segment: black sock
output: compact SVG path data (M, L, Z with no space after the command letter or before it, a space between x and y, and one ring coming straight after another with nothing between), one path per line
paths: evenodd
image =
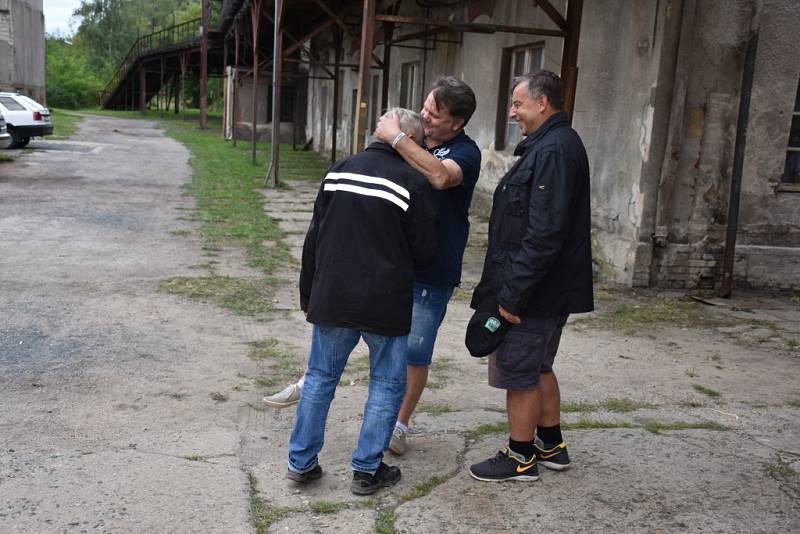
M533 456L534 452L534 441L527 442L527 441L522 442L513 440L514 439L509 438L509 447L513 452L522 456L527 460Z
M561 432L560 424L550 427L545 427L539 426L537 429L537 435L548 449L560 444L563 440Z

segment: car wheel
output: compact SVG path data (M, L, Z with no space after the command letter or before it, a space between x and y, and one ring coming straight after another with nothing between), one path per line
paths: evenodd
M17 148L22 148L26 147L29 143L31 139L30 137L26 137L21 139L20 139L17 144Z
M13 149L18 148L20 139L13 129L9 128L8 127L7 132L10 136L10 141L6 148L9 149Z

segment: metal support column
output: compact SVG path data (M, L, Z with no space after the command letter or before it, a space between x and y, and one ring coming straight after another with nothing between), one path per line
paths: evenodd
M186 73L188 60L186 52L182 52L180 56L180 67L181 71L180 90L180 95L182 114L182 118L185 122L186 118L186 114L184 93L185 89L185 75Z
M233 141L233 146L236 146L237 140L237 124L239 116L238 92L239 86L239 25L238 20L234 31L235 47L235 51L234 66L235 70L234 79L234 83L232 95L233 101L232 133Z
M331 151L331 163L335 162L337 158L337 136L340 100L339 98L340 88L339 72L342 52L342 33L339 27L333 29L334 33L333 38L335 50L334 51L334 58L333 101L332 137L331 142L332 146Z
M159 93L158 93L161 97L158 104L160 115L163 119L164 111L164 102L166 94L165 95L164 79L165 67L164 62L164 58L165 57L161 56L160 61L160 78Z
M564 111L566 111L569 117L570 124L572 124L578 73L577 61L580 33L583 0L568 0L567 13L567 23L569 27L569 34L565 37L561 65L561 75L564 93Z
M353 127L353 154L364 150L365 141L364 137L367 129L368 119L368 90L370 79L370 72L375 19L375 0L363 0L361 39L361 46L357 92L357 109Z
M146 105L147 101L146 94L146 72L145 67L143 61L139 67L139 112L144 115L146 112Z
M252 88L252 97L251 101L252 107L251 157L254 164L256 160L257 126L258 85L258 68L259 64L258 45L259 26L261 15L262 0L252 0L251 6L251 18L253 47L252 70L253 79Z
M265 186L268 181L271 173L273 178L273 185L277 188L279 184L279 154L281 134L280 128L281 118L281 85L283 58L282 11L283 0L275 0L274 23L273 35L274 39L273 44L273 79L271 135L271 142L272 154L270 167L265 178Z
M200 75L199 100L200 110L199 125L201 130L206 129L207 109L208 62L208 37L209 13L210 9L209 0L202 0L201 44L200 57Z
M390 22L384 23L384 38L383 61L382 91L381 102L382 113L389 109L388 99L390 75L391 41L393 36L394 24Z

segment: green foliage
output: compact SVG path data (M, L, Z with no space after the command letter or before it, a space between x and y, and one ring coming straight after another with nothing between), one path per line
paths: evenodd
M52 36L46 36L46 77L48 105L72 109L94 105L97 99L97 93L104 83L97 70L90 67L87 52L81 45L79 40L70 41L65 38Z

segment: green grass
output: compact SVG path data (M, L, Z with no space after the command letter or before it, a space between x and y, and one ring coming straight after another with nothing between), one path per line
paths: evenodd
M426 387L430 389L440 389L446 386L449 380L451 372L454 366L452 358L442 357L437 357L431 361L429 378Z
M475 429L465 432L464 437L468 440L476 440L482 436L500 433L509 433L509 426L507 420L492 424L485 424L481 425Z
M767 472L770 476L777 477L785 477L792 476L796 474L794 470L789 466L781 464L767 464L766 467Z
M426 496L437 486L447 481L450 478L446 476L434 476L418 484L400 497L401 502L407 502L411 500Z
M691 430L696 429L718 431L729 431L731 427L712 421L705 421L698 423L681 422L663 423L652 421L647 421L642 427L647 431L658 435L661 431L676 430Z
M73 136L77 128L77 123L82 120L82 117L70 113L63 110L50 108L52 125L53 125L53 134L47 139L60 140L67 139Z
M249 343L250 348L249 357L254 360L266 362L269 366L271 373L268 377L257 377L255 380L256 385L263 387L271 387L279 383L283 383L295 379L302 368L299 357L294 352L283 347L277 339L271 338L255 341Z
M185 455L181 457L183 458L190 461L205 462L206 460L203 456L196 454L192 454L188 455Z
M292 513L300 512L301 510L294 508L274 506L261 497L258 487L258 481L252 473L247 473L250 493L250 514L254 525L255 525L257 534L265 534L273 523L280 521Z
M397 519L397 514L392 511L386 511L379 513L374 526L376 534L396 534L395 523Z
M639 428L639 426L628 422L612 422L606 421L585 419L583 418L573 423L566 423L562 421L560 426L562 430L592 430L605 429L628 428Z
M213 303L241 315L256 316L264 316L272 311L272 297L274 289L278 282L272 277L266 277L247 279L212 274L208 276L194 277L175 277L161 281L158 288L162 292L183 296L189 298Z
M311 511L318 514L333 514L345 509L368 508L375 508L379 505L379 501L372 499L362 500L346 502L336 502L323 500L314 502L310 504Z
M699 384L692 384L693 389L698 392L713 398L717 398L721 397L721 393L719 391L703 386Z
M604 400L599 403L581 402L566 402L561 404L561 411L564 413L589 413L602 410L619 413L626 413L635 411L641 409L650 409L658 407L653 404L628 398L610 398Z
M426 402L420 402L417 407L416 412L419 413L425 413L430 415L437 416L457 411L456 409L446 405Z
M590 316L574 320L572 324L583 327L619 331L627 335L632 335L650 332L661 327L668 326L684 328L698 328L728 325L733 319L721 317L708 309L708 307L691 300L682 298L660 298L640 303L624 303L605 310L601 310Z
M786 402L787 406L795 408L800 408L800 398L796 399L790 399L790 400Z
M5 154L0 154L0 163L13 162L15 158Z

